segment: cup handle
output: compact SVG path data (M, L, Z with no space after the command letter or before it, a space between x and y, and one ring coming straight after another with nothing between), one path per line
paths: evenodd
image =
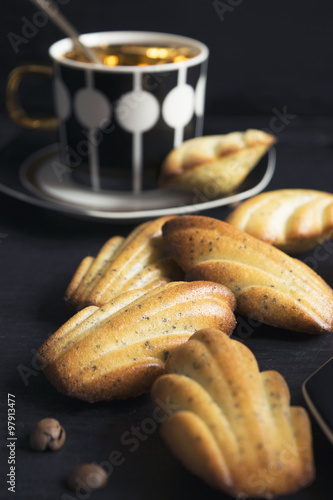
M9 114L12 120L20 125L28 128L49 130L57 127L58 123L58 118L54 115L50 115L42 117L38 117L30 115L23 109L18 94L18 89L23 78L29 74L38 74L49 77L53 74L53 68L50 66L31 64L29 65L23 65L18 67L11 71L8 78L6 98L7 108Z

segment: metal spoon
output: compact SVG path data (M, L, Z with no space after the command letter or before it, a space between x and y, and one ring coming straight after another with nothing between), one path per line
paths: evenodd
M64 16L60 13L58 5L56 5L50 0L29 0L44 12L48 15L48 16L66 35L72 39L74 47L76 47L80 49L90 61L98 64L102 64L102 62L92 49L84 45L79 39L80 34L79 33Z

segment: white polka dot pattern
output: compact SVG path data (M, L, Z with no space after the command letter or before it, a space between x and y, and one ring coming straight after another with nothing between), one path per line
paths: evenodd
M53 83L53 88L55 100L56 113L58 117L62 120L67 120L71 113L71 97L66 85L56 76Z
M113 187L114 181L108 172L120 172L119 189L130 189L135 192L156 186L157 173L166 154L174 147L178 146L185 140L201 133L204 107L204 100L206 77L206 65L203 63L194 68L180 67L172 71L156 75L147 68L147 73L103 73L91 69L81 72L59 66L54 82L54 88L56 111L60 120L59 135L62 150L66 151L68 166L72 166L71 158L75 157L75 165L81 165L75 171L79 177L85 176L84 171L90 173L89 184L96 190ZM147 81L151 82L152 77L156 85L147 86ZM156 172L146 177L144 171Z
M162 114L165 121L168 125L175 128L179 127L183 127L188 124L192 117L194 112L194 91L193 87L187 84L177 86L169 92L164 101L162 109Z
M115 109L115 117L119 125L125 130L131 132L146 132L154 126L159 117L159 104L157 99L154 95L142 90L136 90L123 95L119 100Z
M206 83L206 77L205 75L201 75L196 86L195 95L195 112L197 116L203 116L204 112L205 95Z
M111 105L107 97L103 93L98 90L88 88L84 88L77 91L74 97L74 112L77 119L81 125L90 129L93 128L101 128L101 125L111 119Z

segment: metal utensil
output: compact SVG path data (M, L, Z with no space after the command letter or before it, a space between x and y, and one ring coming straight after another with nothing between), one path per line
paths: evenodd
M74 47L76 47L83 52L88 59L92 62L98 64L102 64L102 62L92 49L86 46L81 42L79 38L80 34L72 25L63 15L59 10L59 6L54 4L51 0L30 0L30 1L48 15L48 16L66 35L72 39Z

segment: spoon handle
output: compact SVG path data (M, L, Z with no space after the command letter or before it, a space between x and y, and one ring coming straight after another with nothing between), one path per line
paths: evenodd
M46 13L51 20L68 36L72 39L74 46L79 47L84 53L89 60L100 65L102 62L96 55L93 50L83 44L79 39L80 34L71 24L61 13L58 6L54 4L51 0L29 0L34 4Z

